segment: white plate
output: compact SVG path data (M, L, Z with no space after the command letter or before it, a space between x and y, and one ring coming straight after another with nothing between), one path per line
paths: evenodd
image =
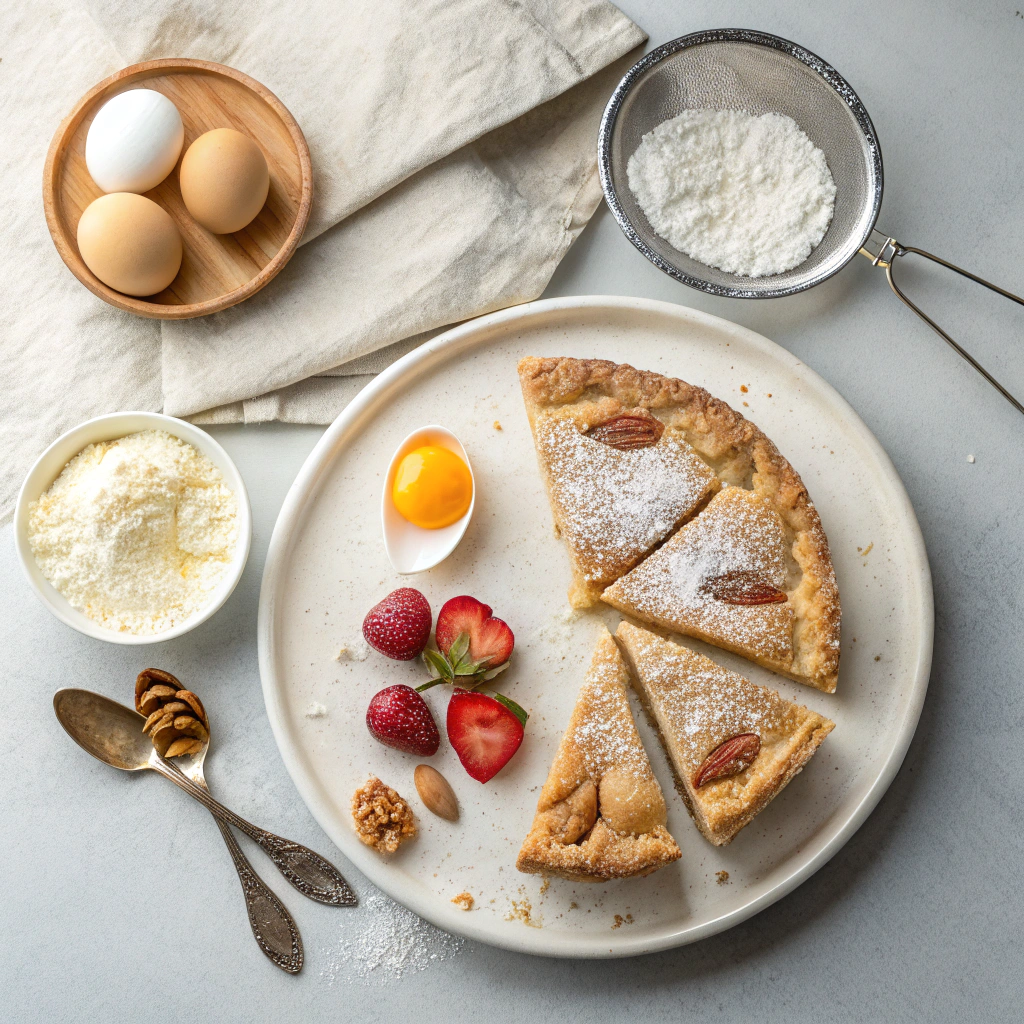
M894 778L913 735L926 691L932 650L933 616L930 576L920 531L904 489L885 452L843 398L792 355L751 331L693 309L648 300L593 297L541 301L492 314L453 329L404 357L374 380L332 425L306 461L285 501L270 544L259 608L260 667L268 713L283 759L306 804L338 847L381 889L432 923L461 935L523 952L572 957L624 956L677 946L731 927L785 895L836 853L868 815ZM609 358L698 383L750 415L800 471L820 511L832 548L843 601L843 652L837 695L827 695L774 676L734 656L687 641L748 676L833 718L838 726L808 767L730 846L716 850L699 835L676 792L661 745L638 712L640 731L669 803L669 827L682 849L681 860L647 878L593 886L518 874L514 861L585 671L600 621L613 626L620 616L609 609L566 624L562 619L570 575L566 553L555 537L516 376L516 360L527 354ZM450 597L467 592L492 605L517 635L512 667L501 679L502 689L531 712L525 742L512 762L486 786L468 778L447 742L432 760L458 792L463 816L454 826L433 816L418 802L411 775L416 759L375 743L363 723L370 696L385 685L425 679L421 664L392 662L372 652L365 661L334 661L342 641L359 635L362 618L373 603L400 585L415 585L435 610ZM377 512L383 478L393 449L411 429L433 421L457 432L473 461L479 492L476 514L461 547L438 567L413 578L397 576L385 555ZM357 842L350 819L350 795L372 772L411 800L422 834L389 860ZM447 692L439 686L425 694L443 730ZM476 910L464 912L449 901L464 890L476 897ZM328 706L327 717L304 717L314 700ZM525 900L535 928L521 920Z

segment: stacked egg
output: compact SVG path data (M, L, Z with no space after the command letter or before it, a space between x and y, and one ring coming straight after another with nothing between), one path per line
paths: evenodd
M183 251L181 235L171 216L162 207L142 194L158 186L174 169L184 144L184 125L174 102L155 90L135 89L116 95L99 110L88 131L85 150L86 165L93 180L104 193L83 211L77 230L78 250L91 272L109 287L131 296L150 296L167 289L179 272ZM218 128L199 136L186 150L179 172L179 186L187 211L200 225L216 235L242 231L264 206L269 190L269 169L262 151L252 139L232 129Z

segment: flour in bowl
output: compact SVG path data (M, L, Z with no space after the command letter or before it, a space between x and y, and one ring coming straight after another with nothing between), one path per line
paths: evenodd
M73 606L106 628L139 635L160 633L175 627L205 607L229 566L238 540L237 497L224 483L220 470L193 446L163 431L149 430L90 445L71 460L47 491L29 507L29 545L44 576Z
M751 278L779 274L802 263L823 238L833 215L836 188L822 151L816 147L792 118L775 112L756 116L741 111L692 109L666 121L646 134L627 164L628 184L654 231L680 251L709 266Z

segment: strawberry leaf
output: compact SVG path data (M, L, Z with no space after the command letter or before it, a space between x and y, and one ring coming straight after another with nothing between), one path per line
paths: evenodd
M506 661L505 663L492 669L487 670L482 674L483 681L489 681L504 671L509 667L510 662Z
M449 649L447 653L448 660L452 666L455 666L456 670L465 662L469 651L470 643L470 636L468 632L462 632L458 636Z
M491 696L513 713L519 721L521 725L525 728L529 716L527 712L517 703L501 694L496 693Z
M463 661L455 665L455 675L460 676L473 676L482 673L486 664L489 659L484 659L480 661Z
M445 682L454 683L455 673L449 661L440 653L430 649L423 651L423 659L429 670Z

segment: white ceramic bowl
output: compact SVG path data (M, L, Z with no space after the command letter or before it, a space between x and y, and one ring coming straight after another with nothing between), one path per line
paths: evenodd
M53 442L39 457L29 472L20 490L14 518L14 530L16 549L28 580L40 599L57 618L88 636L122 645L143 645L166 641L182 635L208 619L225 603L240 579L249 554L251 539L251 513L247 493L241 475L224 449L206 432L183 420L151 412L123 412L96 417L72 429ZM44 577L30 548L28 537L29 505L48 489L69 461L89 444L118 438L141 430L162 430L192 445L208 458L223 474L225 485L236 494L238 506L238 536L234 554L226 574L211 595L207 605L181 624L163 632L150 635L137 635L119 632L103 627L72 606Z

